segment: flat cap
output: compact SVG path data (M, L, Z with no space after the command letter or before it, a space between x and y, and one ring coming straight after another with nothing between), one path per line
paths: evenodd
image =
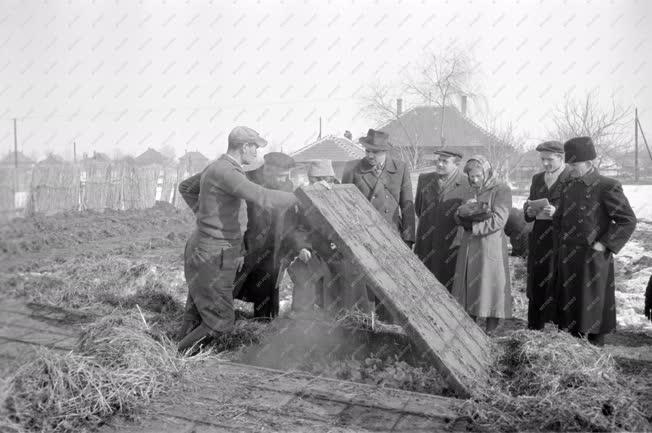
M284 170L290 170L295 166L295 162L293 158L286 154L281 152L271 152L264 155L264 164L275 167Z
M560 153L564 153L564 147L562 143L557 141L547 141L540 144L536 147L536 151L539 152L544 152Z
M267 141L260 136L258 132L246 126L238 126L233 128L228 137L228 142L229 146L234 146L248 144L255 144L259 147L263 147L267 145Z
M448 149L440 149L434 151L434 154L446 157L454 157L463 158L463 154L461 152Z
M576 137L572 138L565 143L564 142L565 158L565 162L570 163L589 161L594 160L597 156L594 144L591 138L592 137L585 136L581 137Z

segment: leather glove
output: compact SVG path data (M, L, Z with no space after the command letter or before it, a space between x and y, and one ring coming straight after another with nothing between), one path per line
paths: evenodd
M647 287L645 297L644 313L647 318L652 321L652 276L651 274Z

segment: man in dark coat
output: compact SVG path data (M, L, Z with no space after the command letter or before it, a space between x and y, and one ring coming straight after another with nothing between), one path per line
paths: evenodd
M537 147L544 171L533 176L528 199L524 205L525 221L535 222L528 241L529 248L527 262L527 295L529 300L528 311L528 329L540 330L544 328L546 322L553 319L556 307L554 300L555 268L556 253L557 247L552 225L552 216L559 205L561 194L561 187L568 178L568 170L564 163L564 149L562 143L555 141L546 141ZM547 199L550 204L545 207L536 207L532 205L533 201Z
M388 134L370 129L367 136L359 139L360 143L365 147L366 155L363 159L350 162L345 166L342 179L342 184L354 184L379 212L397 231L410 248L415 242L415 216L411 183L409 170L406 164L390 157L386 153L391 149Z
M577 336L588 336L589 341L597 345L604 345L604 335L614 330L616 326L615 291L613 254L617 254L630 238L636 227L636 217L618 181L600 175L591 162L597 157L591 137L575 137L564 143L565 159L569 169L569 178L563 185L558 209L554 214L553 222L559 241L556 285L557 323L560 329L565 329Z
M373 206L397 232L406 244L411 248L415 240L415 216L412 189L409 169L405 163L392 158L387 154L391 147L388 134L383 132L369 129L367 136L358 140L365 147L366 155L363 159L350 162L345 166L342 179L342 184L354 184L370 202ZM379 313L384 320L390 320L389 312L377 301ZM355 273L355 270L351 269L351 274ZM369 299L374 299L371 293Z
M254 318L275 318L279 312L279 293L278 280L281 269L281 259L293 250L290 237L297 220L297 208L293 207L282 212L266 209L252 202L247 202L247 228L244 234L245 259L243 268L236 276L234 291L234 298L254 303ZM265 155L263 166L248 173L247 177L253 182L266 188L280 191L291 192L295 189L289 178L290 169L295 165L294 160L286 154L278 152L272 152Z
M436 150L437 160L434 172L421 174L418 179L415 202L415 210L418 220L416 240L414 251L436 278L451 292L454 280L457 257L458 245L454 244L459 228L454 217L458 207L469 199L473 197L473 192L466 177L459 167L463 155L457 152L445 150Z

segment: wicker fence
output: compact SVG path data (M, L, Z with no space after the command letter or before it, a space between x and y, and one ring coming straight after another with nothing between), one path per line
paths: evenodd
M177 192L178 182L189 175L185 170L174 167L152 166L136 166L126 163L87 163L81 164L36 165L29 167L0 167L0 219L4 220L39 213L51 214L69 210L82 210L87 209L102 210L107 208L120 210L150 208L158 201L165 201L177 206L185 206Z

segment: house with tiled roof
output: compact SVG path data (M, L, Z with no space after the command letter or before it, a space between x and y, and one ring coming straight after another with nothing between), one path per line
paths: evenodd
M334 170L337 177L341 179L345 164L349 161L363 158L365 154L364 148L360 145L345 137L341 137L332 135L328 135L309 144L290 154L297 163L298 166L295 172L305 171L310 161L326 159L332 161Z
M152 148L148 148L147 150L135 158L135 163L138 165L157 165L164 166L170 164L170 159L163 155L163 154Z
M49 153L46 158L38 162L38 165L61 165L66 164L66 161L60 156L53 153Z
M185 170L189 173L196 173L201 171L209 164L210 160L208 158L198 151L186 151L185 154L178 159L179 163L179 167L181 170Z
M460 111L457 107L451 106L442 107L436 106L417 106L402 113L394 119L376 129L382 130L390 135L390 140L396 149L392 155L405 160L405 155L410 150L417 149L420 155L420 166L432 164L433 153L436 149L443 148L459 151L466 157L478 153L486 155L488 147L498 139L478 125ZM439 133L443 126L443 134Z

